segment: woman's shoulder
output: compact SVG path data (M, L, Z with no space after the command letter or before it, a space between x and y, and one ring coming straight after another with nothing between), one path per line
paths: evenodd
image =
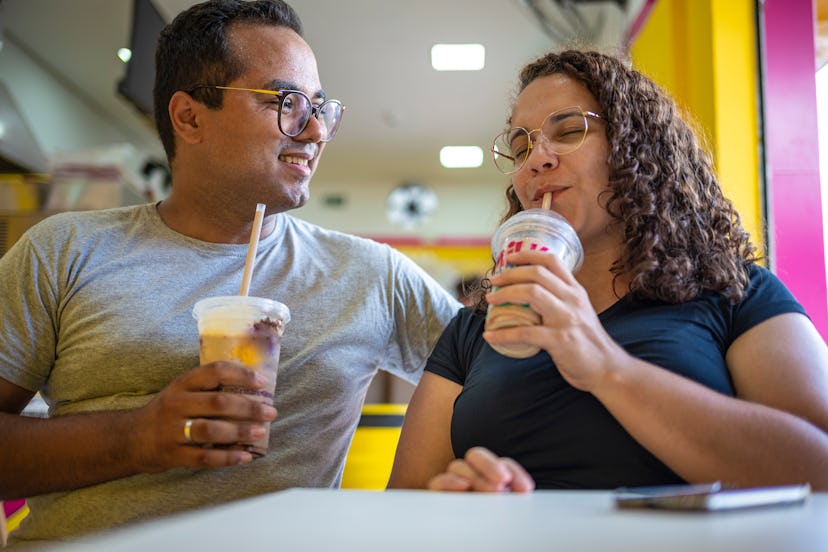
M482 335L485 323L485 312L478 311L473 307L464 306L459 309L446 327L440 340L444 345L451 343L453 347L461 346L459 347L469 346L476 348L477 342L482 340Z
M465 332L474 334L481 333L485 323L486 313L484 311L472 306L459 309L456 318L456 325Z
M470 307L462 307L448 324L438 341L427 363L426 370L440 375L458 383L462 384L474 358L478 355L484 343L482 336L485 320L485 314Z
M605 324L611 323L623 327L631 325L628 320L636 319L637 323L664 326L666 321L677 320L712 328L725 341L730 342L749 329L774 316L792 312L806 314L804 309L779 277L766 267L753 263L745 266L748 283L744 296L736 304L717 290L706 290L697 298L681 303L672 303L642 298L633 293L627 296L599 316Z
M785 284L779 277L766 267L756 264L752 264L747 267L749 278L749 283L745 294L741 301L732 307L732 315L734 339L752 327L770 318L781 314L794 313L807 314L805 310Z
M756 263L752 263L746 267L748 274L749 282L745 295L740 304L755 301L760 298L764 301L772 300L790 302L798 304L793 295L784 282L774 273L769 269Z

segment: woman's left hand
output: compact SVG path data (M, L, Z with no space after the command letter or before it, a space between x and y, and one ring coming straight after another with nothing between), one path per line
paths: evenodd
M533 491L535 487L534 481L522 466L510 458L499 457L484 447L474 447L469 449L463 459L457 459L451 462L444 472L432 478L428 483L428 489L438 491L471 492L510 492L527 493Z

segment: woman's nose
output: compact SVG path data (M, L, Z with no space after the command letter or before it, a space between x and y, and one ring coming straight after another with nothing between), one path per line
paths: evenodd
M530 170L536 173L546 170L552 170L558 166L560 160L559 155L552 151L545 142L542 136L538 136L533 145L530 151L526 162Z

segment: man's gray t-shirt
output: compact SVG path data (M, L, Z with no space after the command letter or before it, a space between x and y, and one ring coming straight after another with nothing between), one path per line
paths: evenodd
M28 498L31 512L15 534L16 539L55 539L168 513L292 487L335 487L339 484L349 444L357 424L366 389L379 367L415 383L435 342L460 306L445 290L406 257L386 245L331 231L280 213L272 233L260 241L249 295L279 300L290 308L291 317L283 337L275 404L279 414L271 429L269 454L249 464L230 468L197 470L181 468L158 474L142 474L67 492ZM166 227L153 204L108 210L55 215L36 225L0 261L0 288L4 305L0 315L0 376L31 391L39 390L49 405L51 416L140 407L180 373L198 365L198 333L191 307L202 297L238 294L248 244L214 244L188 238Z

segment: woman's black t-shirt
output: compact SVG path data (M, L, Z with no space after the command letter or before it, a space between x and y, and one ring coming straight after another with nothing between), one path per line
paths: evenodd
M593 488L680 483L682 479L636 442L592 394L575 389L562 377L549 355L543 351L528 359L511 359L497 353L482 339L484 316L464 307L445 329L425 369L464 386L455 403L450 434L455 455L460 458L473 446L486 446L498 455L512 457L529 471L539 488ZM628 295L598 316L608 334L630 354L727 395L735 395L724 357L731 343L745 331L775 315L791 312L806 314L804 310L778 278L765 268L755 265L750 268L750 286L744 299L735 306L714 292L687 303L673 304L638 299Z

